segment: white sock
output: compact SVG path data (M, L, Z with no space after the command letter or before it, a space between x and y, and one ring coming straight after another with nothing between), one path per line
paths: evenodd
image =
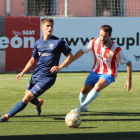
M86 106L98 97L99 93L100 92L98 92L93 89L88 93L88 94L86 98L83 103L79 104L82 106Z
M82 94L84 93L80 92L79 97L80 104L83 103L87 96L87 94Z

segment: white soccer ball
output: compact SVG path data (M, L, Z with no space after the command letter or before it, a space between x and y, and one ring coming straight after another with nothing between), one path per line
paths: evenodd
M79 114L76 112L70 112L66 115L65 120L65 122L68 127L72 128L76 128L80 126L82 119L80 115L81 114Z

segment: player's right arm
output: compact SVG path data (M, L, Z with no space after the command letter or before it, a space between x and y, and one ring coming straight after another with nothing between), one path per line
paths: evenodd
M25 67L22 71L22 72L18 74L16 78L16 82L30 69L33 65L35 63L35 59L36 58L32 57L31 58L28 62Z
M32 56L28 62L25 67L22 71L22 72L18 74L16 78L16 82L18 82L19 79L32 67L35 62L35 59L39 58L38 57L38 51L37 47L38 43L37 42L38 42L40 41L36 41L36 42L34 45L34 49L32 53Z
M85 53L87 53L91 51L92 49L92 40L88 43L89 44L83 47L83 48L76 52L73 58L73 61L71 63L78 59ZM67 68L70 64L65 67Z
M84 53L81 48L80 50L75 53L73 61L74 61L81 57Z
M76 52L76 53L73 57L73 61L70 61L72 62L67 65L66 66L67 69L71 63L79 58L84 54L81 48L80 50Z
M91 51L92 49L92 40L88 43L89 44L85 46L77 52L76 53L74 56L74 60L73 61L77 60L79 58L85 53L87 53Z

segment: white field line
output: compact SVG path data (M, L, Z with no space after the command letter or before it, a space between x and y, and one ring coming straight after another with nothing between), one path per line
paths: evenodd
M61 77L63 78L57 77L57 79L83 79L87 78L87 76L85 77ZM0 80L16 80L16 78L0 78ZM126 78L128 76L119 76L116 78ZM31 78L22 78L19 80L26 80ZM131 77L139 78L140 76L133 76Z

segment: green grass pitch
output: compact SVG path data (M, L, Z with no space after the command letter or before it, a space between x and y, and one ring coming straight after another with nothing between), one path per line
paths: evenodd
M35 116L35 110L33 105L29 103L27 107L22 111L11 118L5 123L0 123L0 140L76 140L140 140L140 72L133 72L132 79L132 89L128 92L124 89L124 85L127 79L127 72L119 72L118 77L115 82L108 87L101 91L97 99L88 105L89 112L85 112L81 113L82 121L81 125L77 128L68 128L65 123L65 117L67 113L71 110L75 108L79 105L79 93L82 86L85 80L89 73L58 73L58 76L56 82L53 87L44 93L41 97L44 101L42 108L42 113L40 117ZM15 104L21 100L24 95L25 90L32 74L25 74L17 83L15 80L17 74L0 74L0 116L5 114L14 107Z

